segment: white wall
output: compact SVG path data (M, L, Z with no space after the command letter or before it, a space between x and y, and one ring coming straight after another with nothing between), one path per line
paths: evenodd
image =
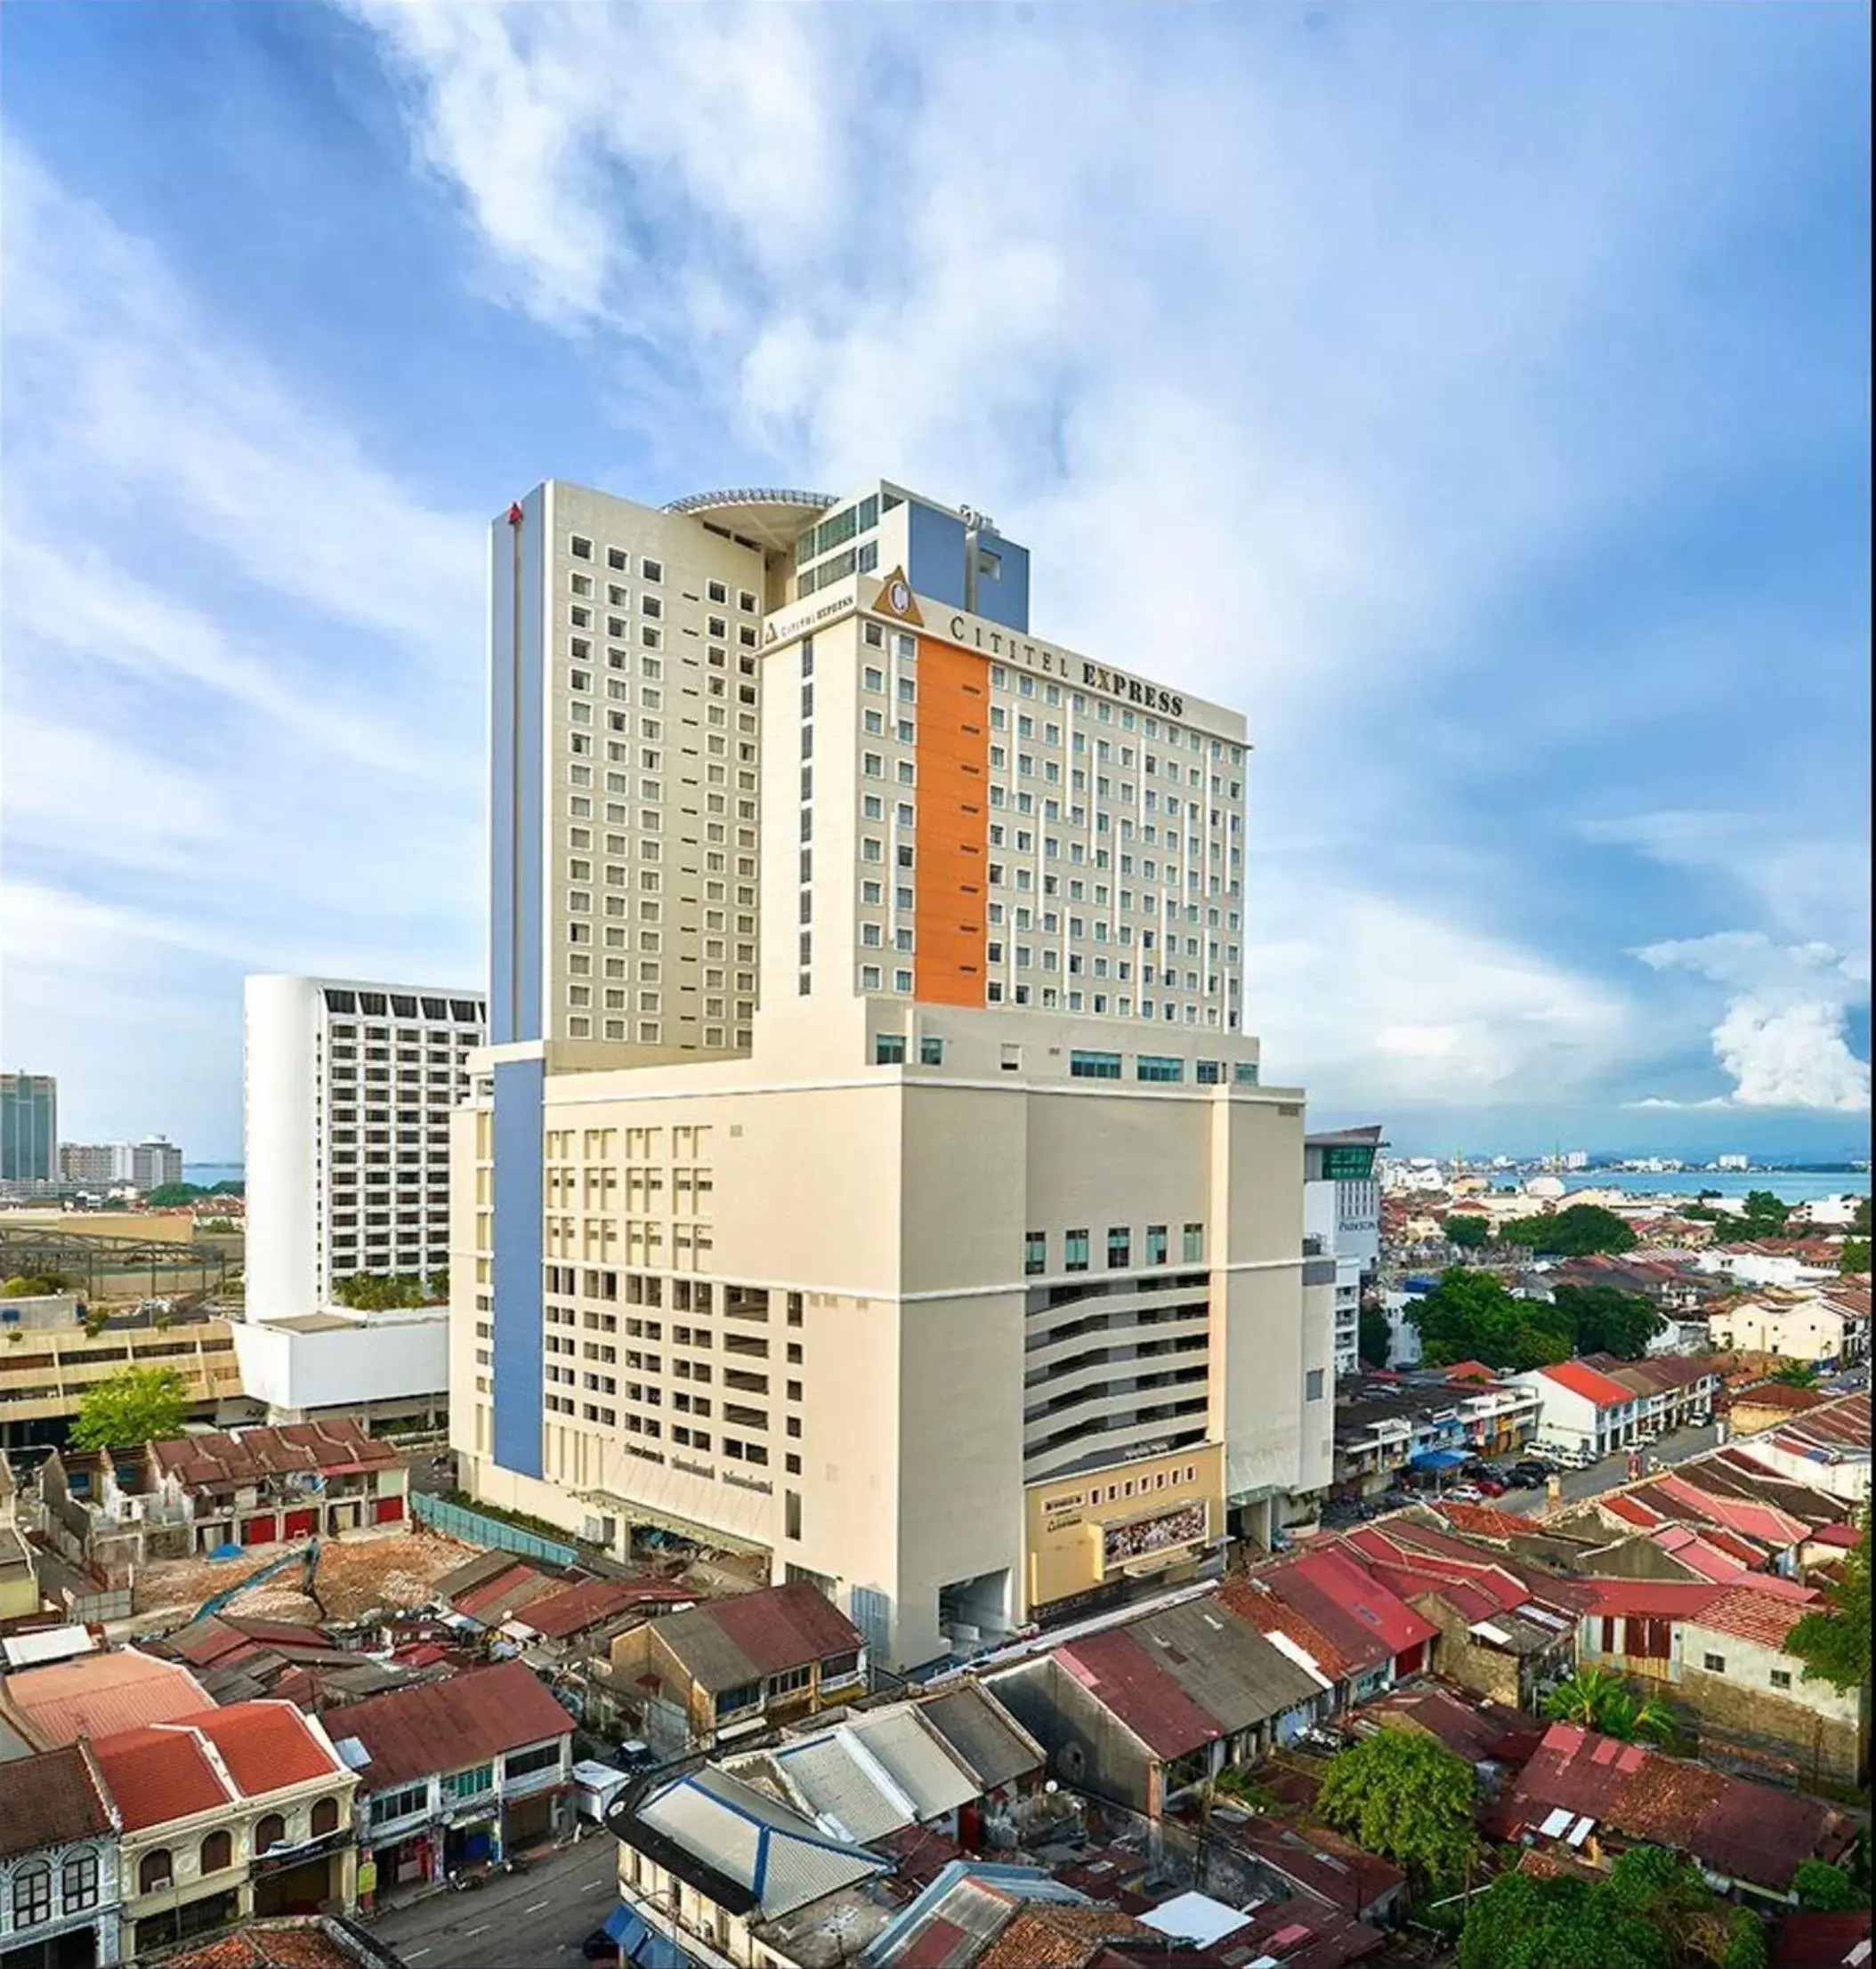
M318 1309L318 1231L314 1179L317 1159L315 1128L317 988L310 979L283 976L249 976L244 988L246 1244L246 1307L251 1320L306 1314Z
M380 1314L311 1332L249 1321L234 1323L233 1335L244 1389L251 1398L281 1408L305 1409L354 1406L440 1393L448 1389L448 1310L441 1307L415 1312Z

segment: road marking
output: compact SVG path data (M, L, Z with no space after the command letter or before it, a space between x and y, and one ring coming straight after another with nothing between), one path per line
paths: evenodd
M539 1911L551 1904L549 1900L544 1899L526 1908L523 1911L530 1914Z
M403 1959L407 1962L413 1962L423 1956L432 1952L431 1946L421 1949L403 1951Z
M590 1892L610 1884L608 1880L603 1878L586 1883L580 1889L581 1892Z
M469 1939L484 1932L488 1932L490 1924L484 1924L465 1931L465 1939Z

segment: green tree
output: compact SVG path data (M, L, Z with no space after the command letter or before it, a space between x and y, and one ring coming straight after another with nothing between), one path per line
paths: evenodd
M1720 1969L1766 1969L1769 1959L1769 1949L1763 1923L1749 1907L1736 1907L1730 1911L1726 1945L1720 1958Z
M1486 1244L1490 1235L1490 1227L1486 1219L1473 1212L1447 1216L1443 1223L1442 1229L1447 1239L1453 1244L1464 1247L1479 1247Z
M190 1407L188 1386L180 1374L172 1368L130 1368L91 1387L81 1398L78 1414L70 1432L70 1442L77 1449L127 1449L180 1433Z
M1791 1206L1769 1190L1754 1190L1748 1193L1740 1214L1725 1215L1718 1221L1715 1234L1716 1241L1729 1243L1746 1242L1784 1235Z
M1519 1371L1563 1360L1572 1354L1571 1336L1554 1311L1540 1303L1514 1296L1494 1273L1455 1266L1444 1271L1435 1289L1410 1302L1406 1316L1421 1336L1423 1356L1429 1366L1443 1366L1474 1358L1494 1368Z
M1637 1242L1636 1232L1626 1221L1604 1206L1577 1203L1552 1214L1513 1220L1501 1227L1500 1236L1506 1244L1528 1247L1541 1255L1579 1256L1600 1253L1621 1253L1632 1249Z
M1553 1690L1546 1701L1546 1714L1552 1719L1625 1740L1662 1744L1671 1741L1676 1733L1674 1713L1654 1695L1637 1696L1619 1676L1603 1668L1589 1665Z
M1667 1937L1646 1919L1622 1910L1613 1902L1607 1885L1567 1876L1544 1879L1516 1870L1505 1873L1469 1902L1457 1954L1458 1969L1668 1969L1671 1960Z
M1867 1685L1871 1675L1871 1644L1870 1513L1865 1505L1858 1541L1846 1557L1841 1578L1824 1586L1825 1608L1806 1613L1786 1636L1785 1650L1804 1659L1803 1679L1828 1681L1840 1694Z
M1871 1239L1852 1237L1845 1239L1840 1247L1839 1270L1840 1275L1867 1273L1872 1270Z
M1388 1365L1391 1349L1391 1328L1386 1314L1379 1306L1364 1304L1359 1313L1358 1351L1361 1360L1371 1366L1384 1368Z
M208 1194L217 1196L245 1197L245 1181L228 1180L215 1183L209 1188Z
M197 1185L184 1182L157 1185L149 1192L146 1200L151 1207L167 1208L183 1206L207 1193Z
M60 1294L69 1289L69 1281L64 1275L54 1272L13 1276L0 1284L0 1298L14 1298L44 1296Z
M379 1311L407 1309L433 1303L447 1296L447 1273L439 1273L428 1280L417 1275L362 1272L337 1279L333 1288L336 1298L355 1310Z
M1865 1195L1857 1201L1849 1227L1850 1235L1869 1239L1872 1234L1871 1198Z
M1433 1881L1459 1881L1468 1877L1480 1849L1476 1827L1476 1789L1473 1767L1433 1738L1407 1729L1386 1727L1331 1759L1317 1799L1317 1811L1327 1823L1353 1836L1360 1844L1403 1866L1421 1889Z
M1816 1368L1811 1362L1792 1359L1783 1361L1771 1374L1770 1379L1783 1384L1801 1388L1810 1388L1815 1385L1819 1377Z
M1558 1285L1552 1296L1557 1311L1567 1320L1576 1353L1607 1352L1625 1360L1640 1359L1650 1343L1663 1329L1667 1321L1646 1298L1624 1294L1613 1287Z
M1821 1911L1844 1911L1865 1907L1868 1899L1845 1869L1814 1858L1799 1863L1791 1884L1800 1908Z

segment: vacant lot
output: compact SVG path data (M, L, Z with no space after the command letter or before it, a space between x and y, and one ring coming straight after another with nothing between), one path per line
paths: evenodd
M399 1608L418 1606L432 1598L435 1581L474 1554L473 1549L427 1529L360 1531L341 1540L323 1540L317 1584L331 1620L350 1621L380 1607ZM192 1615L197 1607L262 1566L295 1549L277 1545L247 1548L239 1559L165 1561L145 1567L135 1582L134 1610L139 1619L160 1614ZM233 1614L317 1622L319 1609L301 1592L301 1569L296 1557L272 1578L241 1594L226 1610Z

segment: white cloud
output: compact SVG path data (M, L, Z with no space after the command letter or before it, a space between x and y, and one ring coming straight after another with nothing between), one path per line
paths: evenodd
M1729 995L1711 1036L1714 1057L1734 1083L1728 1102L1735 1107L1860 1111L1871 1105L1870 1064L1853 1054L1846 1038L1846 1012L1868 998L1868 964L1820 942L1781 946L1761 932L1741 932L1655 943L1635 953L1650 968L1688 970L1726 989Z
M228 1151L239 1142L239 977L247 969L339 969L473 979L481 966L482 523L438 510L372 461L323 407L297 394L198 303L154 251L57 182L32 154L12 141L5 149L6 437L9 526L4 545L5 923L5 1023L10 1043L64 1075L99 1129L166 1128L189 1146Z
M195 305L148 244L122 232L94 206L66 190L24 145L8 139L4 154L9 477L33 486L35 511L91 537L131 515L212 549L258 585L447 665L480 645L483 567L481 529L469 516L434 512L370 463L344 428L319 406L302 400Z
M1448 44L1449 68L1420 66L1395 21L1371 12L1319 38L1286 15L1182 16L1176 47L1139 14L1125 28L1068 11L953 38L905 9L418 7L351 0L407 85L414 149L457 192L481 248L522 307L568 334L584 357L634 375L649 344L696 429L726 429L789 482L844 486L879 473L997 511L1036 554L1036 622L1047 632L1249 711L1255 829L1309 830L1332 787L1334 842L1254 868L1245 938L1258 986L1246 1013L1280 1074L1295 1061L1354 1095L1540 1100L1608 1074L1636 1044L1623 996L1471 921L1463 899L1416 893L1410 908L1363 892L1363 843L1383 824L1398 843L1425 803L1397 795L1402 762L1338 755L1348 702L1403 716L1471 643L1468 627L1599 520L1613 473L1630 497L1714 440L1703 422L1656 399L1652 427L1557 416L1557 379L1610 333L1609 294L1670 278L1689 229L1661 222L1657 128L1628 79L1555 99L1531 46L1509 59L1512 89L1472 88L1463 138L1434 99L1457 69L1483 83L1476 52Z

